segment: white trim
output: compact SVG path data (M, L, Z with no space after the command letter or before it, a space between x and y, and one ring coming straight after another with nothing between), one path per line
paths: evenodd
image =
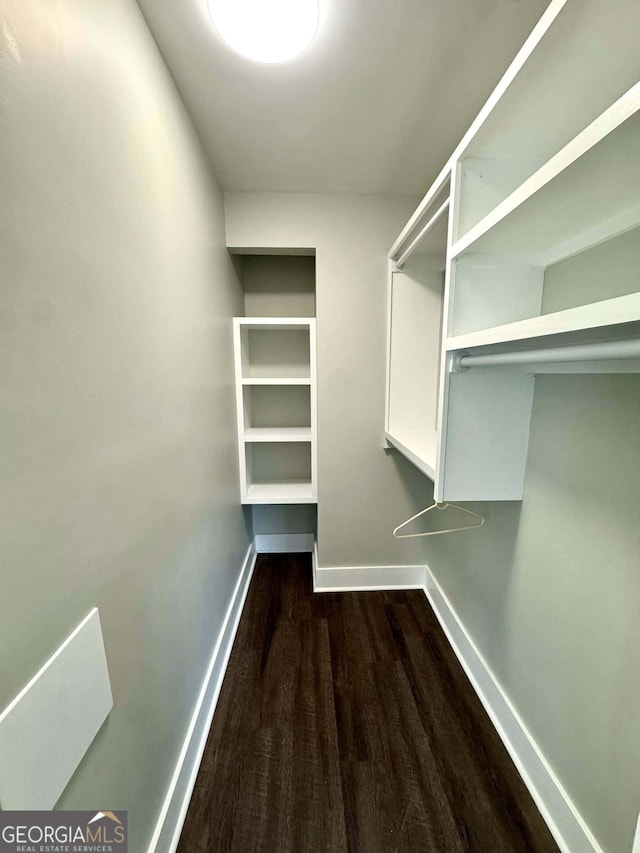
M256 561L256 554L251 544L245 556L241 570L209 663L208 667L161 811L147 853L175 853L178 843L196 780L223 680Z
M313 587L315 593L343 591L376 591L400 589L424 589L424 566L365 566L343 567L326 567L320 568L317 564L317 550L314 562Z
M315 535L312 533L291 533L287 534L256 534L254 537L254 546L256 553L309 553L313 552L315 540Z
M640 853L640 815L639 815L633 844L632 853Z
M455 653L552 834L563 853L604 853L592 834L514 707L476 646L436 579L427 566L424 591Z

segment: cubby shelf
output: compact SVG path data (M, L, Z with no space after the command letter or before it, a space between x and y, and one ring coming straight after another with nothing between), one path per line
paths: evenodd
M234 339L241 502L247 504L305 504L317 502L315 344L315 318L253 318L234 318Z
M257 385L269 386L270 385L292 385L311 386L311 378L287 377L268 377L266 378L245 378L241 379L241 384L246 386Z
M312 432L311 428L299 427L280 427L276 428L249 428L244 431L244 442L297 442L312 441Z
M299 503L304 504L315 503L317 499L311 482L299 481L289 481L287 482L272 482L253 484L248 485L245 503L284 504L292 504Z
M433 480L435 501L520 500L523 495L536 373L640 373L640 295L637 274L640 262L640 64L635 44L640 23L640 4L621 0L551 0L546 12L390 249L387 360L387 390L384 447L396 449ZM438 279L432 258L445 256L443 281Z

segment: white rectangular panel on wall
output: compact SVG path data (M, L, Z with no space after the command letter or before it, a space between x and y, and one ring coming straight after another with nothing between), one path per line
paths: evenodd
M4 810L51 810L55 805L113 706L113 702L98 610L94 608L18 695L0 715L0 807Z

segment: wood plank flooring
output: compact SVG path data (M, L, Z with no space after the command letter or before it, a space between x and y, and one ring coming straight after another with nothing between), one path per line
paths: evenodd
M262 555L258 559L180 843L178 853L418 853L511 853L515 851L558 852L551 836L420 591L313 594L308 556Z

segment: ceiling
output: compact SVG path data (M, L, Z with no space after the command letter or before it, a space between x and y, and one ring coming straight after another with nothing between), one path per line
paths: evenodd
M297 59L278 65L255 64L235 54L219 38L208 17L205 0L138 0L172 75L193 118L224 191L325 192L423 194L548 4L548 0L322 0L321 26L311 47Z

